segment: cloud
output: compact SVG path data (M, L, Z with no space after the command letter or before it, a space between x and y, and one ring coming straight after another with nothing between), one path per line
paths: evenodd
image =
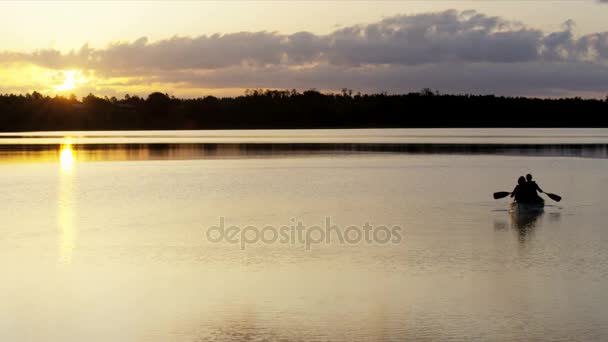
M324 35L302 32L287 35L276 32L244 32L171 38L152 42L145 37L131 42L117 42L98 50L85 44L81 49L65 53L54 50L40 50L32 53L14 52L0 52L0 63L28 63L51 69L76 68L94 73L99 77L136 77L161 84L170 83L185 87L245 87L300 88L312 86L322 89L339 89L345 86L368 91L418 89L423 86L453 91L494 91L500 93L514 93L589 90L603 91L608 89L608 31L578 37L574 34L575 22L567 21L559 31L546 32L515 22L473 11L448 10L443 12L389 17L374 23L341 28Z
M533 62L519 63L490 63L484 62L464 64L429 64L414 66L370 66L347 68L331 65L316 66L308 69L295 69L283 66L277 66L261 68L244 68L236 67L198 73L190 72L167 72L155 75L151 80L180 84L187 88L257 88L271 85L276 88L287 89L293 88L295 82L300 89L315 88L325 90L336 90L356 84L356 90L367 92L386 91L390 93L401 93L419 90L425 86L451 93L463 93L524 95L529 94L545 96L573 93L589 93L608 91L608 68L594 63L578 63L574 62L554 63Z
M227 34L204 35L197 37L178 37L152 42L144 37L132 42L119 42L97 50L85 45L79 50L64 54L54 50L40 50L31 54L7 53L0 55L0 60L25 60L40 65L53 68L71 66L112 72L126 70L154 69L167 70L194 69L215 69L241 65L257 66L270 65L293 65L319 63L347 66L391 64L396 65L413 65L452 62L492 62L497 63L526 62L542 60L606 60L606 40L608 33L601 33L575 38L573 32L574 23L570 20L564 24L564 30L545 34L540 30L528 28L521 24L471 11L460 12L450 10L445 12L391 17L374 23L343 28L326 35L317 35L306 32L284 35L274 32L242 32Z

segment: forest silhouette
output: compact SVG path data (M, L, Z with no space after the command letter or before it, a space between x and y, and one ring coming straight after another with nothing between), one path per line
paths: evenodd
M605 100L574 98L550 99L485 95L444 95L427 88L419 92L397 95L382 94L353 94L352 90L343 89L341 93L322 93L314 89L301 92L294 90L247 90L243 96L221 98L210 96L182 100L157 91L145 97L125 95L122 99L95 96L91 94L79 100L74 95L49 97L36 92L24 95L0 95L0 131L115 130L216 129L343 128L503 127L608 127L608 96Z

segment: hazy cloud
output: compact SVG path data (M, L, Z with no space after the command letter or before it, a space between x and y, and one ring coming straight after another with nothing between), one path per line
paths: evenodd
M54 50L40 50L31 54L15 53L5 53L0 56L1 60L24 60L47 67L56 68L70 66L108 71L147 69L179 70L184 69L215 69L235 66L292 65L318 63L347 66L376 64L412 65L451 62L490 62L497 63L526 62L544 60L590 60L605 61L608 33L598 33L577 38L573 34L574 22L566 22L562 31L547 33L496 17L491 17L472 11L459 12L450 10L445 12L393 17L374 23L343 28L326 35L317 35L306 32L284 35L274 32L244 32L194 37L178 37L152 42L144 37L132 42L121 42L112 44L103 49L94 49L86 45L79 50L64 54Z
M276 88L289 89L294 87L294 82L300 90L312 88L333 90L356 85L355 90L367 92L386 91L392 93L417 91L424 87L428 87L452 93L469 93L523 95L527 94L540 95L556 95L570 92L604 94L608 89L608 69L595 63L578 63L574 62L552 63L535 62L498 64L485 62L467 64L459 63L429 64L414 66L370 66L345 68L333 65L323 65L305 69L295 69L283 66L275 66L260 68L245 68L235 67L198 73L190 72L166 72L154 75L150 80L174 83L180 83L189 88L257 88L271 85Z

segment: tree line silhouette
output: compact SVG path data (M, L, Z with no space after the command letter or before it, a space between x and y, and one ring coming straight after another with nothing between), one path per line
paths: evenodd
M352 90L343 89L341 93L322 93L314 89L301 92L294 90L247 90L243 96L220 98L212 96L189 99L182 99L156 92L144 97L125 95L122 99L95 96L91 94L79 100L73 95L49 97L36 92L24 95L0 94L0 130L5 131L97 130L230 129L305 128L458 127L608 127L608 96L605 100L574 98L549 99L484 95L446 95L426 88L419 92L397 95L382 94L353 94Z

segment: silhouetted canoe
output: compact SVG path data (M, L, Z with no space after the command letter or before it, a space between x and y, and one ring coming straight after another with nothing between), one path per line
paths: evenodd
M518 213L533 213L543 211L545 205L543 200L542 202L524 203L519 202L515 202L511 203L511 212Z

